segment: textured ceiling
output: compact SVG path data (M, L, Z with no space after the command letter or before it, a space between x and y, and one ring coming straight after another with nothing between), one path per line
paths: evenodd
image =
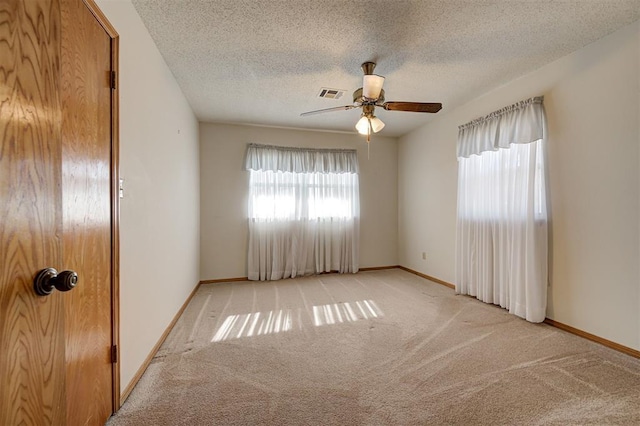
M252 124L343 131L352 131L360 113L358 109L300 117L301 112L350 104L351 94L362 82L361 62L377 61L376 73L385 77L386 100L444 103L441 114L500 85L580 48L640 18L640 0L438 0L210 0L132 0L135 6L200 121ZM378 108L375 113L387 124L381 135L400 136L428 122L430 114L385 111ZM347 94L341 100L317 98L321 87L347 89Z

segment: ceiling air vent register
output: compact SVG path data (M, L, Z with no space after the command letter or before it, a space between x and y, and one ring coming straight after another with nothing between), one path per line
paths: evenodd
M336 99L340 99L346 92L346 90L339 89L325 88L321 88L318 95L319 98Z

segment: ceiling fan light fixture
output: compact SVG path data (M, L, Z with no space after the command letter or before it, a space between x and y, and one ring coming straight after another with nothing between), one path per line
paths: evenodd
M376 133L380 131L384 128L385 124L382 120L375 116L371 116L370 120L371 124L371 128L372 128L374 133Z
M356 124L356 128L358 132L363 135L370 135L371 132L376 133L383 129L385 125L384 122L375 116L367 116L363 115Z
M369 118L363 115L358 121L355 126L359 134L366 135L370 134Z
M363 80L363 96L366 98L376 100L380 97L381 92L385 78L381 76L371 74L373 75L364 75Z

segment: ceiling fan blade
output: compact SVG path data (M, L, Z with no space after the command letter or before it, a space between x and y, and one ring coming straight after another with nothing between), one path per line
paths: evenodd
M381 105L385 110L392 111L405 111L412 112L433 113L437 113L442 107L442 103L429 103L407 102L397 102L391 101L385 103Z
M353 109L359 107L359 105L346 105L344 106L336 107L324 109L317 110L301 113L300 116L305 116L328 112Z

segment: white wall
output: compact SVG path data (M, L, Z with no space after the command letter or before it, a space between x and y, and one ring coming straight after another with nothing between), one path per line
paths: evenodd
M639 27L636 23L559 60L505 85L452 111L444 111L435 121L401 138L399 145L399 264L454 283L454 262L457 169L456 150L457 126L528 97L544 94L549 126L549 160L552 219L552 266L547 317L635 349L640 349L639 202L640 178L639 155L639 94ZM421 259L421 251L427 251L427 261Z
M243 169L247 143L255 143L288 146L324 148L342 148L357 149L360 168L361 228L360 267L388 266L397 264L397 139L375 135L372 139L369 160L365 139L357 134L348 134L207 123L200 124L201 232L201 275L202 280L242 277L248 276L246 263L248 235L247 208L248 172Z
M129 0L98 0L98 4L120 35L120 172L125 181L125 196L121 201L120 232L120 347L121 390L127 386L179 309L199 280L199 194L198 123L181 91L134 8Z

